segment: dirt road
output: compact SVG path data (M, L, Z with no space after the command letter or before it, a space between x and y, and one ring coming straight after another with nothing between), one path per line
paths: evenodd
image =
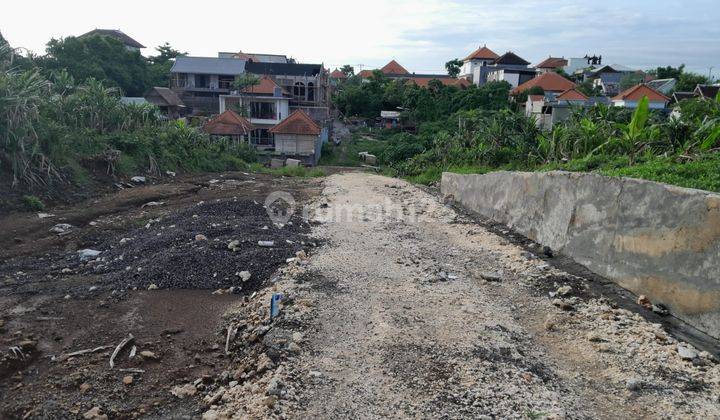
M679 341L625 293L506 230L466 216L434 195L400 180L362 173L336 174L321 180L291 179L238 173L177 180L169 184L140 187L68 208L54 209L55 218L38 219L36 215L17 215L0 219L4 246L0 254L0 418L202 418L206 420L260 418L720 418L720 366L714 356ZM266 197L277 190L292 194L298 210L286 224L270 219L262 206ZM131 332L136 340L119 351L115 368L107 365L114 348ZM80 261L77 251L86 247L102 251L95 259ZM58 221L74 225L67 235L47 232ZM273 247L258 247L258 241L273 239ZM280 302L271 317L270 301Z
M430 195L402 181L377 176L354 174L332 176L326 182L317 216L323 223L314 233L327 239L329 245L312 257L307 271L325 287L302 290L318 303L302 354L290 363L297 373L288 380L295 392L286 414L299 418L537 418L544 417L597 418L719 417L720 367L704 358L693 362L680 359L674 339L639 316L622 309L614 309L611 301L592 298L582 280L552 267L553 259L541 260L457 214ZM378 217L378 208L387 214Z

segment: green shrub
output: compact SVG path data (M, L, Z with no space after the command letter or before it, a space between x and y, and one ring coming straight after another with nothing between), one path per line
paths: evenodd
M45 209L45 206L39 198L35 196L30 195L26 195L22 198L24 206L31 211L41 211Z

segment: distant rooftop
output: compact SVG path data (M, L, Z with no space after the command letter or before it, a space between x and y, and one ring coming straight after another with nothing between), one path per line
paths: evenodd
M246 64L245 60L234 58L196 57L184 56L178 56L171 69L171 73L215 74L232 75L238 75L245 73Z
M84 34L79 36L78 38L87 37L95 35L111 37L121 42L125 45L129 47L141 49L146 47L123 32L119 30L113 29L95 29Z

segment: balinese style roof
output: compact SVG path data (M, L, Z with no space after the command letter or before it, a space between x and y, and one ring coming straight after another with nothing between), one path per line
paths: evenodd
M517 65L529 65L530 63L517 55L510 51L495 59L494 64Z
M277 75L300 76L316 76L322 72L322 64L303 64L291 63L257 62L253 61L247 63L245 66L245 70L249 73L260 75Z
M511 92L512 94L516 94L537 86L542 88L544 91L557 92L562 92L574 88L576 84L560 75L554 72L548 72L532 79L515 88Z
M315 135L319 135L321 132L321 127L314 121L303 110L297 109L284 120L269 130L270 133L277 134Z
M624 91L611 99L614 101L638 101L647 96L649 101L654 102L666 102L670 100L669 98L644 84L639 84Z
M549 57L535 66L538 68L549 69L555 69L564 67L568 65L568 60L561 58L553 57Z
M717 96L720 89L720 84L712 85L706 85L698 84L694 92L699 96L704 98L713 99Z
M280 96L285 95L290 95L268 76L264 76L259 79L259 84L251 86L248 86L241 91L244 93L255 95L264 95L275 96L276 92L276 89L280 89Z
M574 88L572 88L563 92L556 96L556 100L586 100L589 98L581 92Z
M182 100L178 97L176 93L170 89L166 87L153 87L144 97L151 103L155 105L162 106L173 106L184 107L185 105ZM153 95L154 92L157 95Z
M666 79L657 79L646 81L646 84L653 89L663 94L669 94L673 90L677 83L677 80L673 78L668 78Z
M494 52L488 48L484 45L476 50L469 54L463 61L469 61L474 59L493 60L499 58L499 55Z
M672 98L675 103L682 101L682 100L694 98L697 96L694 92L674 92Z
M347 77L343 72L337 69L334 70L334 71L330 73L330 77L336 79L346 79Z
M373 72L374 70L365 69L367 70L362 70L356 75L359 77L365 79L370 78L373 74Z
M209 121L204 128L206 132L212 135L243 135L247 134L254 129L254 126L246 119L231 110L226 110L226 111Z
M171 73L215 74L230 75L238 75L245 73L246 61L241 59L231 58L200 57L178 56L175 61L171 69Z
M106 36L116 39L121 42L126 46L140 49L146 47L123 32L119 30L111 29L95 29L84 34L79 36L79 38L93 36L93 35Z
M381 71L386 74L409 74L409 72L395 60L391 60L391 61L381 68L380 71Z

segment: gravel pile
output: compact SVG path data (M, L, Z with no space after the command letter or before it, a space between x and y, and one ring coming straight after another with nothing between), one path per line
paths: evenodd
M276 269L299 251L308 246L304 237L310 226L297 215L284 227L273 225L262 204L250 200L230 199L198 204L185 210L173 213L161 219L150 220L145 225L127 233L121 238L114 237L99 245L98 249L103 251L100 257L86 266L85 271L102 274L103 284L132 288L143 288L212 289L233 287L237 290L258 285L269 278ZM271 241L273 246L259 246L260 241ZM247 274L242 272L249 272L251 277L245 281Z

